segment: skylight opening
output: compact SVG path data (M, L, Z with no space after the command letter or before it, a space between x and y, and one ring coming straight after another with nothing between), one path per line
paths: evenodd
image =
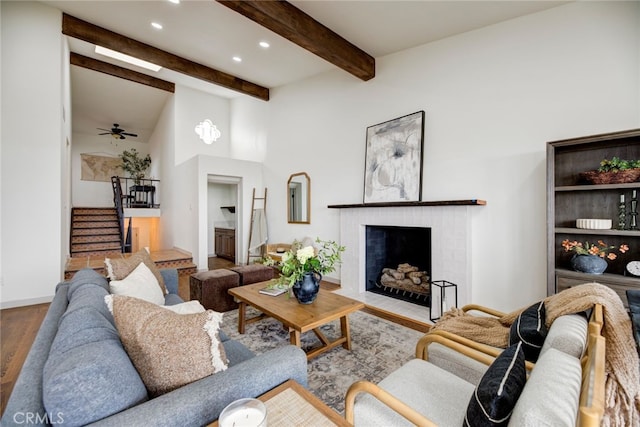
M109 49L105 48L101 46L96 46L94 51L98 54L110 57L117 60L121 61L147 69L151 70L155 72L159 71L162 67L157 65L134 57Z

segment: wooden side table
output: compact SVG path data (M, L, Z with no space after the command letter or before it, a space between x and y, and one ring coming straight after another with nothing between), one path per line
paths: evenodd
M259 399L264 402L267 408L267 425L280 427L297 426L331 427L335 426L344 427L352 427L345 419L302 386L293 380L288 381L260 396ZM208 427L218 427L217 420Z

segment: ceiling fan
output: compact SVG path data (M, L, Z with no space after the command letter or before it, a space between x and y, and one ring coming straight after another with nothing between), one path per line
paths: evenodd
M96 129L106 131L103 133L98 134L101 135L111 135L113 138L118 139L126 139L125 135L126 136L136 137L138 136L137 134L129 133L126 132L125 129L119 128L119 124L115 123L114 123L112 128L110 130L108 129L98 128Z

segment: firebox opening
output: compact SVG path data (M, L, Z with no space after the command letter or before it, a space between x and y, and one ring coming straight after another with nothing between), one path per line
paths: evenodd
M375 226L366 226L366 262L365 266L366 290L372 292L429 307L430 298L429 291L429 283L431 276L431 228L419 227Z

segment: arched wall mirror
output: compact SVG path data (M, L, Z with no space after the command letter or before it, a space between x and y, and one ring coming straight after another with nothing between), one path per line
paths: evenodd
M310 224L310 179L307 173L303 172L299 172L291 175L287 183L287 201L288 223L295 223Z

